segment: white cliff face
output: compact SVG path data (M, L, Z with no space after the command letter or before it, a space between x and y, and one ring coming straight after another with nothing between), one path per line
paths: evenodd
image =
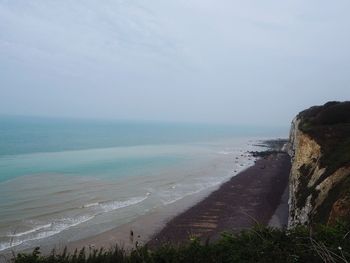
M292 227L299 224L308 225L312 223L314 218L319 211L318 210L326 200L331 190L341 182L350 172L350 168L340 168L330 175L325 176L326 167L321 167L320 160L322 156L321 146L307 134L303 132L299 129L300 119L295 118L292 123L290 134L290 142L287 147L287 151L292 158L292 166L290 174L289 217L288 227ZM325 220L328 221L329 217Z
M289 204L290 208L289 221L288 225L291 226L298 224L306 224L309 220L313 208L311 202L312 195L307 194L303 195L304 192L307 186L302 182L309 182L309 178L311 175L303 173L302 167L306 165L310 167L310 171L317 169L317 161L320 157L321 154L319 145L308 136L303 133L299 128L300 119L295 118L293 121L290 136L290 147L288 151L292 158L292 166L290 176L290 191Z

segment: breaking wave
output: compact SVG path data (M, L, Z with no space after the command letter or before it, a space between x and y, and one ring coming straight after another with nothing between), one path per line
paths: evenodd
M49 237L57 234L63 231L88 221L101 214L113 211L119 209L138 204L142 202L148 198L149 194L148 192L146 196L138 197L134 197L124 201L112 201L89 203L84 205L79 209L92 209L92 211L88 211L87 210L88 214L75 217L67 217L58 219L54 219L49 223L37 225L28 230L16 233L9 233L4 236L0 236L1 239L6 239L6 241L0 243L0 251L2 251L22 244L29 241L36 240Z

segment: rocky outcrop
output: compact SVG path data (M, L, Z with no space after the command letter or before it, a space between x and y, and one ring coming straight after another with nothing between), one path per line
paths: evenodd
M343 219L350 220L350 102L331 102L321 106L316 106L302 112L293 120L290 133L290 141L286 148L287 152L292 156L292 167L290 175L290 185L289 206L290 210L289 219L289 228L299 224L310 225L317 223L332 223L339 219Z

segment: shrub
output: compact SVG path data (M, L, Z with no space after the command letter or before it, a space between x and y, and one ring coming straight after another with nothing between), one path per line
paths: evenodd
M166 244L152 250L145 246L139 246L128 252L123 249L116 246L114 249L106 250L103 249L87 251L83 249L70 254L65 250L60 254L53 252L49 255L44 256L40 254L39 248L34 249L33 254L19 254L11 260L15 263L76 263L129 262L159 263L223 262L321 262L349 262L350 258L350 243L349 224L342 222L338 222L333 226L319 225L312 229L309 229L304 226L299 226L289 230L282 230L258 225L248 230L245 230L238 233L223 233L221 238L217 241L212 243L202 242L198 239L193 239L180 245Z

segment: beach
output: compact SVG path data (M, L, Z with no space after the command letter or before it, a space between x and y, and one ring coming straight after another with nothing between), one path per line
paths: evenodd
M152 221L157 227L162 226L173 217L192 206L229 179L253 164L256 158L248 152L265 150L266 146L260 144L265 140L260 137L243 137L236 133L240 130L235 128L230 129L217 127L202 129L201 125L192 127L137 124L139 128L135 133L135 124L114 123L102 124L96 122L77 124L73 127L68 123L54 122L37 120L35 124L42 128L37 130L35 125L12 120L13 126L8 132L7 140L1 141L2 156L0 153L0 253L29 251L37 246L48 249L92 238L117 229L123 229L126 225L144 221ZM58 135L62 133L70 134L75 138L65 144L53 144L39 140L33 141L31 136L16 130L16 125L23 125L39 138L52 134L48 141L55 142ZM141 234L143 243L153 234L154 230ZM197 137L199 129L208 135L208 139ZM116 239L128 240L127 234L118 233ZM25 141L32 143L15 146L12 142ZM128 138L132 143L138 140L139 144L124 145ZM92 134L83 134L88 126ZM144 130L148 130L148 134L142 141ZM132 130L135 134L129 139ZM105 147L107 141L111 147Z
M279 206L278 214L274 216L281 218L288 213L288 206L279 207L284 192L287 186L290 167L290 157L286 154L281 153L277 154L272 154L264 158L257 160L255 164L225 183L217 190L196 205L169 221L166 226L160 232L153 236L148 245L155 246L165 242L178 243L186 241L191 237L195 237L204 240L208 239L213 240L217 239L223 231L236 232L243 229L252 227L256 223L267 225Z
M1 143L0 166L0 254L30 252L36 247L40 247L43 253L48 253L53 249L59 251L68 246L70 251L84 247L107 248L116 244L129 248L133 247L137 244L147 244L158 233L164 233L174 219L184 214L189 218L193 215L187 211L196 211L198 205L206 200L212 200L212 195L222 193L215 202L224 204L231 199L243 204L245 199L252 195L261 195L261 190L255 193L253 189L260 187L270 193L270 177L265 175L257 178L249 174L267 173L281 162L280 158L266 157L273 151L278 152L283 141L270 139L278 137L271 134L267 137L249 136L253 131L243 127L197 126L133 123L110 123L90 122L72 123L68 121L10 119L4 122L8 128L5 138ZM184 233L192 233L194 225L200 226L205 224L214 229L211 233L218 233L227 228L238 228L246 225L239 222L208 221L203 223L201 219L193 217L193 222L186 221L183 225ZM227 196L224 185L233 180L232 184L245 189L235 195ZM278 203L285 186L277 185L279 190L271 198ZM70 140L58 144L56 140L63 134L70 134ZM23 133L17 128L19 124L32 133ZM278 216L274 222L283 225L283 216ZM219 211L211 216L224 219L224 215ZM265 183L260 186L252 183L263 179ZM250 213L251 206L245 209L249 215L255 217L255 213ZM274 203L269 214L277 207ZM32 138L46 138L46 141L38 140ZM285 211L285 202L280 213ZM259 207L267 204L256 203ZM212 205L207 208L218 209ZM206 211L206 205L200 209ZM89 133L84 133L88 127Z
M256 224L270 225L274 227L284 227L288 219L288 179L290 168L290 157L284 153L276 153L258 159L255 164L233 177L211 193L207 192L195 197L198 203L188 209L183 208L186 203L196 201L186 199L176 203L161 212L145 216L123 226L90 238L70 243L67 248L72 251L83 247L98 248L109 248L118 245L127 248L131 248L136 245L146 244L151 247L155 247L165 243L183 243L196 236L202 240L216 240L223 231L230 232L235 232L251 227Z
M96 249L102 248L107 249L118 246L130 249L138 245L147 245L151 247L156 247L162 244L171 242L176 244L188 241L194 237L198 238L203 241L215 241L223 231L228 232L235 232L251 227L256 223L278 227L285 227L288 217L288 179L290 168L290 157L285 153L279 152L265 155L256 159L254 164L231 178L219 186L214 186L194 195L190 195L151 213L140 216L129 222L102 233L73 241L64 241L58 242L54 245L50 244L40 246L43 254L48 254L54 249L58 252L64 250L67 246L69 253L81 248ZM23 252L32 252L30 247ZM188 208L189 203L194 205Z

